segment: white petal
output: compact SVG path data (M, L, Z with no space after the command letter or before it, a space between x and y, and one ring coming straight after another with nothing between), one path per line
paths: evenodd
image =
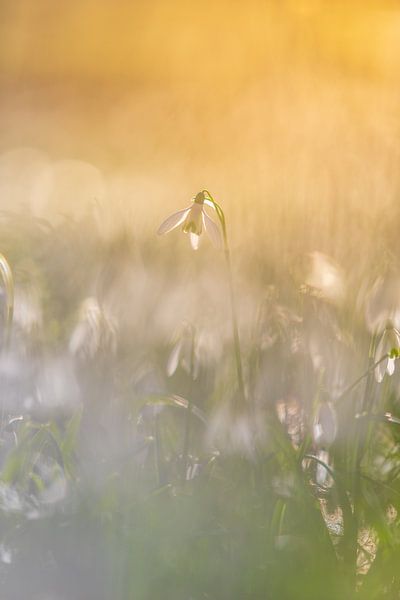
M157 231L158 235L162 235L167 233L174 229L183 223L191 208L192 207L188 207L181 210L171 215L162 223Z
M387 369L388 362L387 359L383 361L378 365L377 366L375 370L375 378L378 383L382 383L385 373Z
M183 230L186 234L191 232L197 235L201 235L202 231L202 207L199 203L194 203L191 207L184 224Z
M387 364L386 370L389 376L393 375L393 374L395 370L395 359L393 358L389 358Z
M182 345L182 340L179 340L175 345L170 354L166 368L167 374L170 377L174 374L178 366L180 358Z
M337 429L337 421L336 412L332 404L328 402L321 404L318 413L318 419L321 429L320 441L323 441L324 444L331 445L334 441L336 437Z
M319 485L323 486L326 482L329 474L325 466L318 462L316 472L316 480ZM329 452L321 450L318 455L318 458L326 464L329 465Z
M323 431L322 427L320 423L315 423L313 427L313 434L314 442L317 444L319 444L323 436Z
M221 248L222 244L222 237L220 229L216 223L210 218L203 209L203 221L205 229L215 247Z
M190 233L190 242L193 249L196 250L198 249L199 245L200 236L194 233Z

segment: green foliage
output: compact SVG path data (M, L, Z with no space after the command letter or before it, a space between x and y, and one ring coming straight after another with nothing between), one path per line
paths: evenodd
M123 290L132 257L124 244L115 265L106 268L97 302L91 302L75 337L80 353L73 356L74 371L67 370L71 356L65 357L52 385L35 401L18 409L4 403L1 421L0 521L2 548L12 548L11 564L2 563L0 575L9 590L28 563L38 576L35 591L45 594L48 569L57 578L77 571L76 597L125 599L312 600L391 600L400 594L397 564L400 558L400 426L398 347L376 356L376 336L370 337L361 321L348 319L354 299L338 305L310 285L300 291L296 281L277 282L251 323L251 334L241 331L235 322L231 335L222 333L227 304L219 314L210 298L201 296L199 319L193 327L190 359L184 365L177 359L169 379L165 374L170 350L163 331L159 336L150 325L158 300L140 305L147 320L133 311L124 299L118 309L129 317L120 327L117 349L113 348L110 322L102 313L115 290ZM79 291L84 287L85 269L71 259L57 261L55 251L39 277L45 317L42 332L28 335L31 346L15 323L9 359L23 347L25 354L41 350L44 360L67 345L81 296L70 283L75 268ZM63 371L79 382L80 400L72 403L73 387L59 400ZM93 264L113 248L98 248L91 239ZM201 348L208 322L212 322L212 343ZM207 192L226 234L225 215ZM45 247L51 242L57 249L57 233L48 230ZM66 235L72 246L81 236L72 228ZM165 268L169 258L151 256ZM246 395L237 391L243 375ZM378 365L383 368L382 381L375 377ZM285 291L285 304L276 289ZM28 389L33 394L39 378ZM85 347L85 336L94 335Z

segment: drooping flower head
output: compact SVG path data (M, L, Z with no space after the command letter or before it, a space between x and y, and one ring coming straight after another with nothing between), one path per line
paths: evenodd
M343 271L337 263L329 256L320 252L315 251L308 255L308 271L304 282L306 286L313 295L323 299L334 304L340 304L343 300L345 296L345 280Z
M72 333L69 344L70 353L85 362L97 356L101 352L114 354L116 350L117 337L116 330L116 324L112 318L108 316L95 297L88 297L82 302L80 310L79 319Z
M320 448L329 448L335 440L337 433L337 417L335 408L331 402L327 401L321 403L316 414L313 427L313 436L315 444Z
M395 362L398 357L400 349L400 334L398 330L389 323L381 336L381 338L376 348L375 359L377 362L382 358L384 359L375 367L375 377L378 383L382 382L386 373L390 376L395 372Z
M160 236L167 233L182 225L182 232L189 234L191 244L193 249L198 249L200 237L203 231L203 227L213 243L216 247L220 247L222 239L220 230L217 224L210 218L205 209L206 196L204 191L197 193L189 207L178 211L169 216L160 226L157 232Z
M194 326L187 322L184 322L181 326L180 330L167 362L167 373L169 377L175 373L179 365L181 366L186 373L196 379L198 374L199 367L198 354L198 350L196 342L196 334Z

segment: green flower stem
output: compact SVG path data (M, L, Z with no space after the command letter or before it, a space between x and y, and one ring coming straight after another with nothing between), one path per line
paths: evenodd
M187 477L187 472L189 460L190 441L192 424L192 402L191 398L192 392L191 388L188 397L188 402L185 423L184 439L182 457L182 480L185 484ZM190 369L191 387L192 389L195 376L195 330L192 325L191 330L192 337L191 342Z
M243 402L246 402L246 396L244 383L241 348L238 325L236 302L234 290L231 256L226 226L226 222L223 210L214 199L208 190L203 190L203 192L211 202L216 212L221 225L223 237L224 251L228 274L228 281L230 298L232 321L232 327L234 343L237 375L239 393Z
M357 566L357 553L358 533L360 525L359 511L362 493L361 484L361 465L366 443L367 430L362 422L358 422L354 434L354 446L352 459L353 463L352 465L353 477L352 487L353 511L355 526L353 534L353 563L354 577L356 576ZM377 361L373 362L376 338L372 336L369 352L369 361L370 365L366 372L353 385L353 387L364 378L366 378L366 385L362 405L362 415L366 410L369 414L371 407L371 391L373 375L374 370L380 363L389 358L390 354L386 353ZM367 428L371 426L367 424Z

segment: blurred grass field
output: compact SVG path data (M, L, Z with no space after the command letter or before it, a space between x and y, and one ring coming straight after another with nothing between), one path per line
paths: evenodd
M3 2L1 26L1 148L3 169L14 168L19 174L12 189L5 173L1 181L4 206L23 204L47 215L50 208L81 214L94 199L105 205L105 219L113 232L122 222L148 233L162 214L187 200L197 188L208 187L225 202L233 223L237 244L248 234L262 243L278 243L287 227L286 243L308 239L310 248L327 244L341 246L348 221L356 228L352 239L363 239L384 226L385 215L397 210L398 98L400 19L395 2L250 2L245 8L238 2L196 4L175 2L72 2L58 4L43 2ZM53 188L49 183L55 160L77 160L86 163L60 166ZM28 147L35 151L34 156L7 156L8 152Z
M0 579L3 600L259 600L392 600L400 595L399 472L400 377L397 363L400 351L399 190L400 9L397 2L281 1L216 2L75 0L69 2L2 0L0 12ZM207 187L225 211L241 350L231 313L226 255L202 231L200 248L194 252L181 228L159 237L155 231L168 215L191 205L192 197ZM242 362L245 390L238 383L238 353ZM222 227L213 204L204 209Z

